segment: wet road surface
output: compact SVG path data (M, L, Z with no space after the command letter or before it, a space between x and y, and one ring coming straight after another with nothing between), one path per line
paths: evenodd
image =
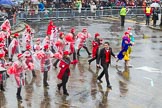
M30 72L27 73L26 80L26 84L22 91L22 95L23 99L22 103L17 102L16 95L16 85L13 76L8 79L6 85L6 90L4 93L0 92L0 107L3 108L162 108L162 96L161 98L162 92L162 36L161 32L153 30L144 25L140 25L132 23L126 23L125 27L121 29L119 21L105 21L105 22L89 20L78 20L73 23L71 21L67 21L55 22L55 24L62 27L62 31L67 32L71 29L69 28L76 26L77 31L80 31L83 27L87 27L89 32L93 35L97 32L99 32L104 41L109 41L116 55L120 49L120 39L125 30L130 26L134 29L133 33L136 39L135 45L132 49L131 59L130 63L134 66L131 68L124 68L124 61L119 61L117 68L115 60L116 59L112 59L112 63L109 69L110 82L112 86L112 91L107 90L106 85L105 77L102 77L103 83L97 83L96 78L98 74L103 70L101 69L97 71L94 60L89 67L87 60L89 59L87 54L86 54L85 50L81 50L81 57L79 57L79 63L76 65L71 65L71 75L68 84L67 88L70 96L64 96L57 91L57 86L58 81L56 76L59 71L59 69L52 68L49 74L48 80L49 88L44 88L42 81L42 74L38 70L36 73L38 78L33 78ZM36 30L36 35L40 36L46 35L44 31L47 27L47 23L44 22L42 23L33 24L33 26ZM88 43L90 50L90 39Z

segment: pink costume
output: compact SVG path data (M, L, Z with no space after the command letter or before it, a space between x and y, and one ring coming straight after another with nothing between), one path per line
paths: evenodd
M17 33L14 35L15 39L14 37L9 46L8 52L9 58L12 58L14 54L17 54L21 52L19 40L17 38L19 35Z
M2 45L0 43L0 67L4 68L5 70L5 66L7 66L5 59L3 58L5 55L5 53L2 48ZM0 85L4 79L5 81L6 79L6 72L2 70L0 70L1 71L3 72L0 72Z
M10 68L8 69L8 73L11 74L13 74L15 77L16 82L18 87L20 87L24 85L25 84L24 77L24 70L28 67L24 64L26 63L22 63L24 62L22 61L18 59L18 60L14 62ZM21 55L22 57L22 54Z
M1 30L5 31L4 34L5 42L5 46L8 47L9 45L9 40L8 39L10 38L11 32L11 26L9 20L7 20L9 19L5 20L1 26Z
M43 56L41 56L41 62L40 60L41 64L41 72L49 71L51 66L51 60L49 59L53 57L53 53L49 50L48 51L42 50L42 52L41 52ZM44 47L44 49L48 49L49 47L49 46L47 43Z
M33 60L32 53L32 52L28 50L23 53L25 57L25 62L28 67L29 70L33 70L34 68Z

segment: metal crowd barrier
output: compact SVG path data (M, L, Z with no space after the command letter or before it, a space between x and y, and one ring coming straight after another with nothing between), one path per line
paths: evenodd
M48 11L39 11L36 13L35 14L34 10L22 11L18 14L20 20L36 20L53 19L59 19L76 18L80 18L95 17L99 17L116 16L121 16L119 15L120 9L121 8L110 8L98 9L94 11L96 12L91 12L91 10L87 8L83 8L80 13L79 11L75 9L68 8L66 9L50 9L50 11L46 12ZM127 16L145 16L144 9L145 8L139 7L133 8L131 7L127 9L130 11L128 11Z

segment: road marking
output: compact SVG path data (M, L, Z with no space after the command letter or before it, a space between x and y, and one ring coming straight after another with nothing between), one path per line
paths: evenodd
M162 73L160 70L161 69L158 69L146 66L142 66L144 67L139 67L135 69L143 70L148 72L157 73Z
M150 80L150 83L153 88L154 84L154 83L152 79L147 77L144 77L145 79Z

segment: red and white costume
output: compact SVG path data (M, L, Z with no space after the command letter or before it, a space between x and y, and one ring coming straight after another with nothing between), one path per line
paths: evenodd
M41 67L41 72L49 71L51 67L51 58L53 57L53 53L49 50L45 51L47 49L49 49L49 45L47 43L44 47L45 50L43 50L39 53L42 55L40 59Z
M1 34L4 36L5 42L5 46L8 47L9 45L9 40L11 33L11 26L9 20L7 20L9 19L5 20L1 26L1 30L4 30L2 31L3 33L0 33ZM5 31L6 32L4 32L4 31Z
M14 34L14 37L9 46L8 51L9 58L11 58L16 54L21 53L20 44L18 38L19 34L15 33L17 34Z
M42 49L41 42L40 38L38 38L36 39L36 43L33 47L33 51L35 52L38 52Z
M33 59L32 55L34 54L31 52L31 47L32 46L28 45L26 46L26 50L23 54L25 57L25 62L28 67L29 70L33 70L34 68Z
M0 43L0 68L1 66L4 70L5 68L8 64L7 65L5 58L4 60L5 53L4 49L3 51L4 44ZM1 72L0 75L0 84L4 81L2 80L6 80L6 72ZM2 71L2 70L1 69L1 71Z
M77 38L75 44L75 48L78 49L83 48L81 47L86 46L86 40L91 37L90 33L87 32L87 29L84 28L81 33L80 31L77 35Z
M15 78L17 86L20 87L24 85L25 83L25 79L24 74L25 74L24 70L28 68L27 67L23 61L19 59L23 57L23 55L22 54L18 54L17 58L18 56L18 60L14 62L10 68L8 69L8 73L11 74L13 74Z

